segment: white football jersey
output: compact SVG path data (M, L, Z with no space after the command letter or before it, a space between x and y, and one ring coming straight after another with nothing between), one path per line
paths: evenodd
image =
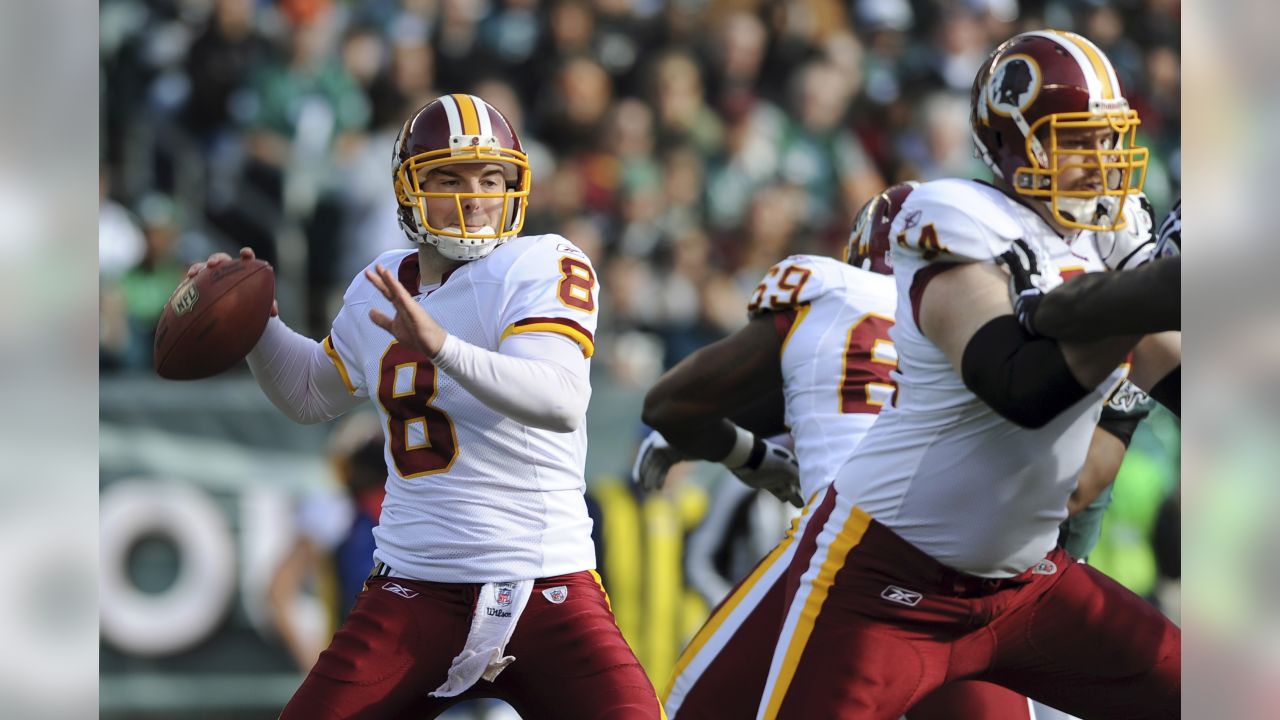
M380 523L375 530L376 558L407 578L443 582L486 582L539 578L596 567L584 497L585 423L569 434L527 427L486 406L422 356L405 348L367 317L371 307L394 316L392 306L361 273L349 287L325 347L354 394L370 397L381 416L386 438L384 452L389 474ZM593 352L598 287L591 262L583 252L560 236L519 237L500 246L487 257L461 265L440 284L420 286L417 250L395 250L373 261L393 271L416 299L452 336L494 352L506 337L525 332L557 332L577 342L588 359Z
M854 454L838 472L834 487L873 517L940 562L971 574L992 577L1014 576L1037 563L1053 548L1104 401L1125 377L1128 365L1122 365L1091 393L1039 430L1026 429L1004 419L970 391L941 350L918 329L916 312L919 296L930 276L952 263L993 262L1019 237L1030 245L1050 286L1076 273L1104 270L1091 237L1082 234L1070 242L1059 237L1032 211L991 186L967 180L941 180L922 184L907 199L891 227L898 319L891 332L899 362L894 376L898 389L894 404L885 408Z
M853 267L830 257L794 255L772 267L757 288L748 309L751 314L774 312L781 332L786 331L781 358L787 424L791 429L800 466L802 496L807 500L830 483L835 473L871 426L881 408L892 402L894 388L890 373L898 360L888 332L892 326L895 299L893 278Z

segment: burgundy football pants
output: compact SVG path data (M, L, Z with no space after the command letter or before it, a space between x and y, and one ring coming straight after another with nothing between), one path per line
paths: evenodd
M524 719L651 720L662 717L655 690L617 627L603 590L591 572L586 571L538 580L505 653L516 658L492 683L482 679L462 695L452 698L431 698L428 694L444 682L453 657L463 648L480 585L420 582L392 577L372 577L358 598L355 607L281 715L282 720L433 718L455 703L481 697L499 698L509 703Z
M670 720L752 720L757 716L761 692L765 686L782 622L796 588L788 587L786 570L797 550L793 528L779 545L767 556L722 600L681 655L663 698ZM960 681L943 686L912 707L906 720L1028 720L1031 716L1028 699L1012 691L986 682ZM815 544L807 544L810 555Z
M981 680L995 683L1082 718L1180 718L1180 631L1154 607L1093 568L1077 563L1059 548L1031 569L1014 578L994 580L963 574L938 563L829 489L802 529L800 544L788 574L788 592L792 596L761 702L764 718L896 719L940 685L958 680Z

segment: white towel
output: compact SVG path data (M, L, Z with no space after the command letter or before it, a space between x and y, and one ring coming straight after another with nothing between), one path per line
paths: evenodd
M513 582L491 582L484 585L477 600L469 632L463 650L453 659L446 682L429 694L433 697L454 697L466 691L482 677L491 683L503 669L517 658L503 654L529 598L534 584L532 579Z

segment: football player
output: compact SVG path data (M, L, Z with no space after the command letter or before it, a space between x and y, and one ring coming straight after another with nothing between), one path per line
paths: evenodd
M659 718L662 712L652 685L616 625L597 573L584 494L585 418L599 287L591 261L578 247L558 235L521 236L531 181L529 162L513 129L503 115L479 97L457 94L439 97L411 114L396 141L392 170L401 227L417 248L383 253L352 281L329 334L321 343L301 336L273 317L248 362L263 391L289 418L304 423L325 421L370 400L384 423L387 490L375 532L375 568L352 611L281 715L295 719L434 717L459 701L475 697L500 697L526 717L586 718ZM229 260L219 254L208 265Z
M893 400L896 353L888 332L893 324L895 297L889 256L889 223L917 183L895 185L871 200L859 214L846 249L847 263L824 257L801 255L789 257L770 269L751 297L746 328L689 356L663 376L646 396L644 418L655 429L642 445L633 470L634 479L647 490L661 487L671 463L693 458L722 462L747 485L766 489L797 506L826 487L841 462L865 435L881 408ZM681 656L662 700L670 718L754 718L788 595L784 572L796 549L796 538L791 532L722 600ZM913 711L908 718L957 717L1014 719L1029 716L1026 698L987 683L958 683L929 701L938 711ZM763 437L784 431L790 426L799 463L786 448ZM736 425L731 416L753 426L749 429Z
M1008 274L999 259L1020 241L1042 270L1034 279L1047 291L1072 272L1104 270L1096 244L1081 238L1083 230L1114 232L1125 227L1125 202L1138 202L1148 152L1134 143L1139 118L1124 99L1112 64L1092 42L1071 32L1025 32L1001 44L981 66L973 86L971 120L977 152L993 172L995 183L946 179L922 184L910 194L891 226L897 321L889 332L897 354L896 394L801 522L788 577L794 586L760 704L760 718L895 718L944 682L985 679L1080 717L1178 718L1180 710L1180 631L1153 606L1055 546L1068 501L1087 454L1104 401L1125 377L1149 391L1180 363L1180 339L1173 335L1117 336L1085 344L1027 335L1013 314Z

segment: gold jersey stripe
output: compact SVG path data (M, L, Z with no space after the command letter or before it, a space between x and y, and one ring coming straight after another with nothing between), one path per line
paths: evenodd
M344 362L336 350L333 344L330 336L326 336L322 342L323 349L336 367L346 388L350 394L355 394L356 389L350 378L348 371Z
M796 315L783 340L780 349L780 358L785 352L788 344L797 329L807 316L813 306L807 303L796 307Z
M594 353L594 342L590 336L575 328L568 325L554 322L539 322L522 325L513 324L507 327L500 336L499 343L513 335L531 332L552 332L564 335L578 343L586 359L590 359Z

